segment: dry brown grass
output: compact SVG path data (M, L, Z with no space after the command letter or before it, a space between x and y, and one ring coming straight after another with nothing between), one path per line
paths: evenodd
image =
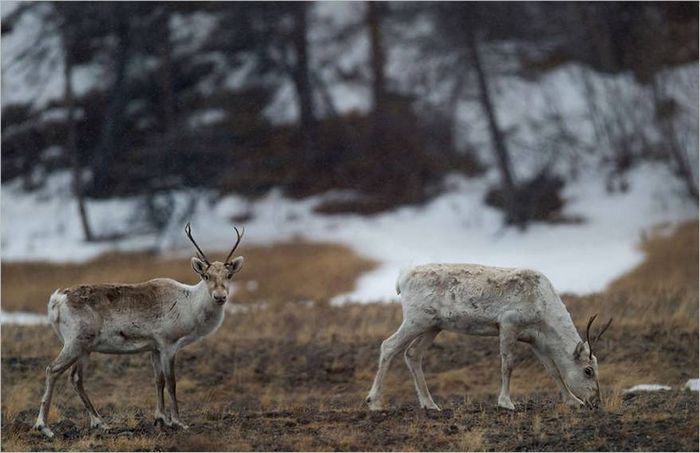
M670 232L664 233L658 230L649 237L644 239L640 246L647 258L634 269L612 282L608 289L615 291L624 291L640 292L674 288L685 288L698 290L698 282L699 266L698 259L699 233L698 220L684 223Z
M239 253L247 258L244 267L236 279L240 283L236 298L236 303L247 303L253 301L265 301L273 304L303 300L325 301L336 295L353 289L358 276L374 267L374 262L357 256L345 246L334 244L300 242L280 243L267 246L241 246ZM57 288L63 288L78 284L103 283L136 283L158 277L169 277L185 283L195 283L197 279L187 257L163 258L149 253L106 253L86 263L74 264L53 264L44 262L2 263L1 276L3 309L45 312L49 295ZM208 257L213 260L225 258L215 253Z
M640 246L645 254L645 260L635 268L611 283L607 291L583 297L565 296L564 301L575 319L583 321L592 313L599 312L602 320L612 316L615 320L615 326L626 325L660 329L665 330L681 327L698 330L698 221L693 221L684 224L669 233L658 232L643 240Z
M619 382L615 382L609 391L602 395L602 402L603 408L607 411L612 412L616 412L620 410L622 403L622 395L623 387L627 385Z
M3 405L3 417L8 422L14 422L17 416L32 395L30 390L27 386L19 385L13 387L11 391L7 393L7 399L3 398L2 407Z
M479 428L475 428L465 432L459 442L460 449L465 452L478 451L484 451L483 440L484 434L484 430Z
M188 433L162 433L150 427L154 401L149 360L145 355L118 357L95 354L88 364L85 387L95 403L119 431L103 436L90 432L79 400L63 378L57 392L51 422L58 432L69 432L74 422L80 435L76 439L61 437L50 443L28 433L43 390L43 369L59 351L59 342L48 326L2 328L2 449L117 450L414 450L695 449L697 445L697 397L684 392L628 398L621 390L637 383L662 382L677 387L698 373L697 275L675 267L697 265L697 221L668 236L653 236L645 242L646 261L602 293L584 297L566 296L565 301L580 329L591 312L617 318L597 350L601 366L603 413L578 412L553 402L558 394L550 378L525 347L520 347L512 384L517 413L505 413L494 408L499 386L498 342L493 339L441 333L423 364L433 396L446 411L437 416L415 411L415 389L400 357L388 375L388 400L401 409L369 416L362 403L375 372L379 344L402 323L399 304L335 305L299 302L307 299L323 301L333 294L350 290L356 276L371 265L339 246L310 244L244 249L247 265L240 279L259 281L258 291L239 293L240 303L269 301L269 305L251 304L249 311L229 313L219 332L181 351L177 365L181 411L193 429ZM119 275L119 281L136 281L167 272L173 277L194 282L187 260L145 258L154 267L132 268L133 255L100 257L99 273L89 275L92 281ZM16 293L27 264L3 266L3 308ZM79 281L91 271L70 265L65 271L50 265L33 264L35 271L75 279L58 287ZM44 311L46 295L37 303L25 300L19 305ZM302 289L289 292L294 281L314 280Z

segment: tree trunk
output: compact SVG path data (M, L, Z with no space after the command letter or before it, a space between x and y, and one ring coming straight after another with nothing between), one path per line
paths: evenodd
M478 46L477 38L474 33L470 33L467 44L472 62L477 78L477 82L479 90L479 99L487 119L492 143L496 156L502 182L502 188L505 198L506 209L509 220L524 228L526 221L518 212L518 207L515 198L515 192L516 188L512 172L512 167L506 143L502 131L499 126L489 89L487 76L483 67Z
M309 66L307 32L307 5L303 3L294 8L295 23L294 32L294 45L296 56L296 62L293 77L296 90L300 115L300 125L304 149L304 161L308 171L313 169L318 158L319 149L318 142L318 128L314 112L314 103Z
M169 133L173 125L175 113L175 105L173 81L172 48L169 24L169 20L170 16L166 8L160 12L160 25L163 35L163 42L161 48L160 56L161 62L159 71L161 94L162 121L163 131L165 134Z
M387 115L387 96L385 75L384 71L385 65L385 58L383 46L381 40L381 23L384 12L385 5L381 2L367 1L367 23L369 31L371 55L372 87L373 107L371 138L371 142L375 149L380 150L386 127Z
M448 108L449 122L449 127L450 153L456 153L458 149L459 134L462 132L459 126L458 117L458 111L460 96L464 87L465 77L465 72L460 64L458 67L458 71L450 95Z
M73 190L78 206L81 224L85 240L91 242L94 238L87 213L85 201L82 186L82 171L78 151L76 134L75 113L75 102L71 78L73 66L69 43L64 42L64 104L67 111L67 133L66 148L71 158L73 178Z
M661 88L656 76L652 80L652 89L656 112L656 116L667 148L672 161L676 164L677 171L683 180L688 194L692 198L698 201L699 197L698 186L693 174L687 153L679 142L673 121L673 114L675 109L666 106L670 106L674 105L672 98L666 100L660 92Z
M93 191L104 195L110 192L109 186L111 168L119 141L119 137L124 121L124 112L128 99L126 73L129 57L129 34L128 25L125 18L116 17L116 29L117 43L114 57L115 69L115 79L111 89L106 111L101 130L100 137L95 153L93 167L94 177L92 183ZM115 8L114 14L120 14L119 9Z
M172 45L169 23L170 15L169 7L166 3L160 7L158 25L162 38L162 44L160 48L160 64L158 73L159 79L161 116L161 146L156 146L155 160L156 167L149 183L149 196L152 196L155 191L163 187L169 167L171 167L172 149L167 144L172 142L176 134L175 123L175 98L173 78Z
M615 72L618 68L618 63L615 54L610 29L605 15L615 12L602 10L609 5L599 4L592 4L581 2L576 5L587 36L590 41L586 44L590 50L591 48L593 61L598 63L604 71Z

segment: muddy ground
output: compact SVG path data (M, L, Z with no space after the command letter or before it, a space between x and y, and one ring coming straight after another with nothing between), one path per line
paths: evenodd
M698 223L693 221L672 235L650 239L644 246L647 260L601 293L563 298L580 333L592 312L616 321L596 346L604 404L597 410L571 409L558 403L556 385L526 347L519 345L512 385L515 412L496 408L501 371L497 339L441 333L426 354L424 368L428 385L442 412L428 412L418 409L413 383L401 357L395 360L387 380L388 411L371 414L363 404L374 375L380 343L402 323L398 303L328 305L326 296L343 292L371 264L334 245L309 245L248 250L252 270L266 266L280 278L266 280L262 271L241 272L241 278L260 282L257 292L241 292L236 301L247 305L229 313L219 331L179 352L176 367L181 416L191 427L187 432L154 427L155 390L149 356L92 355L86 370L85 387L93 402L112 428L107 432L92 432L85 409L65 377L57 385L49 423L57 436L50 441L32 430L44 386L44 370L61 348L50 326L3 326L1 333L1 450L80 451L186 450L190 451L275 450L399 450L502 451L539 450L590 451L599 450L698 451L698 393L681 389L688 379L698 377ZM66 283L110 275L120 282L142 278L132 265L134 256L111 256L82 267L3 263L2 299L23 294L25 272L42 272ZM642 383L670 384L672 391L626 395L623 389ZM158 272L169 275L190 264L181 261L157 262L157 258L139 256L141 265L144 259L159 263ZM27 297L18 307L44 311L45 301ZM49 295L55 287L34 288L34 292ZM297 282L293 297L285 298L291 283Z
M619 411L612 413L584 411L574 411L570 414L558 413L553 403L545 397L535 396L525 403L517 405L517 412L511 413L498 409L489 401L465 401L457 396L447 403L449 407L440 412L427 412L410 405L379 413L369 413L364 410L334 410L298 409L290 411L253 412L232 410L217 414L200 411L190 412L189 418L196 420L187 432L163 430L152 425L146 415L133 408L136 417L146 416L133 427L115 426L109 432L100 434L87 433L84 426L69 419L63 419L53 427L59 441L47 441L29 433L34 413L22 413L9 429L25 434L27 443L33 450L52 451L58 445L75 445L71 441L95 451L110 449L115 437L124 439L123 445L127 445L130 438L142 438L135 450L186 451L256 450L265 451L324 450L380 451L385 450L419 451L442 450L462 451L475 450L500 451L698 451L697 419L698 398L686 392L673 392L668 394L651 393L625 398ZM655 412L654 418L643 416L649 412Z
M362 401L371 383L378 344L327 340L317 342L243 341L229 348L212 336L193 351L183 350L177 365L181 413L191 429L184 431L154 427L152 418L155 399L148 356L95 356L87 369L86 389L112 429L105 433L91 431L80 401L66 380L59 383L50 422L57 438L48 441L32 430L43 385L43 369L51 357L2 356L3 449L60 450L283 450L617 450L696 451L698 447L698 393L675 389L668 392L622 394L610 373L603 374L604 404L599 410L571 409L558 403L552 382L524 347L519 354L520 366L514 374L515 413L496 408L499 363L495 340L446 335L433 346L425 364L428 383L442 412L419 410L407 369L398 359L390 372L389 399L392 409L375 414L366 410ZM684 349L683 341L693 342L692 337L683 337L662 347L669 360L689 371L666 374L675 383L681 383L698 363ZM638 342L631 356L630 373L640 372L632 364L646 354L654 354L656 346L634 335L618 335L608 344L614 351L621 342ZM3 328L3 344L52 336L45 328ZM601 364L620 361L615 352L601 352ZM232 318L222 329L236 329Z

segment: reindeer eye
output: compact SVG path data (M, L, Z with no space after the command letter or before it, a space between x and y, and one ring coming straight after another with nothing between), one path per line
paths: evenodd
M231 279L233 275L232 273L228 273L226 276L227 279Z
M202 276L204 280L209 280L209 275L207 274L203 274Z
M585 375L589 377L593 377L594 375L594 371L592 367L586 367L584 370Z

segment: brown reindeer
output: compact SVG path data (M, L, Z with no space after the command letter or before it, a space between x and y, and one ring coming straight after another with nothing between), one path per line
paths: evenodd
M179 349L216 331L224 319L224 306L232 291L233 275L241 270L244 260L242 256L231 259L243 236L236 227L237 240L224 262L210 262L194 240L189 222L185 229L187 236L197 249L199 255L191 259L192 267L202 280L198 284L191 286L166 278L159 278L136 284L106 284L82 285L55 291L48 301L48 318L63 344L63 348L56 359L46 368L46 388L34 428L50 438L54 436L46 423L56 379L71 367L70 380L89 413L92 428L109 429L94 407L83 387L83 370L90 353L127 354L150 352L154 371L157 400L154 423L187 429L187 425L181 421L176 397L175 356ZM169 416L164 413L164 389L166 385L170 396L171 409Z

